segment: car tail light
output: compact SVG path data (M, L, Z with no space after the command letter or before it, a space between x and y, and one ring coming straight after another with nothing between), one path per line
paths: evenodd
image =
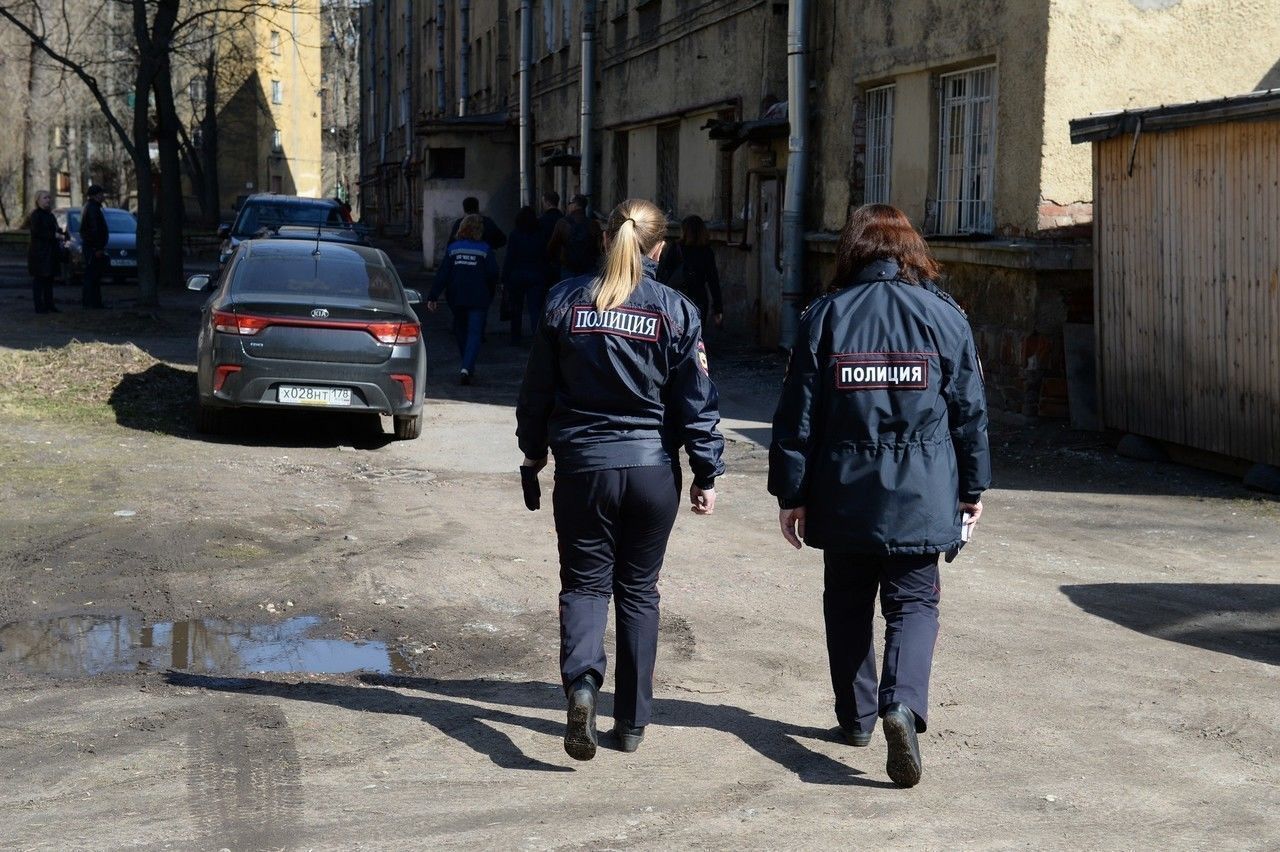
M221 391L227 379L230 375L241 371L242 367L234 365L218 365L215 370L213 389L215 393Z
M382 322L380 323L371 323L367 326L368 330L379 342L389 344L408 344L418 342L420 335L420 324L413 322Z
M415 386L413 377L406 374L393 374L389 377L400 384L403 390L406 401L412 402L414 398L414 394Z
M366 331L379 342L385 344L415 344L421 337L420 323L409 321L370 322L354 320L320 320L286 317L269 317L236 313L231 311L214 311L212 317L213 328L217 331L240 336L253 336L269 326L283 326Z
M253 336L273 322L266 318L247 315L240 315L227 311L214 311L212 321L215 331L246 336Z

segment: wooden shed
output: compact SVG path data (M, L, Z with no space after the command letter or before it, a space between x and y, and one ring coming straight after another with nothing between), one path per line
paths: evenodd
M1264 465L1280 465L1280 89L1217 100L1089 116L1071 122L1072 142L1092 142L1094 197L1094 267L1100 415L1105 426Z

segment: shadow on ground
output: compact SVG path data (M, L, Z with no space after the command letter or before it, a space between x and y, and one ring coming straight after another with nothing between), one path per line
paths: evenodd
M1274 665L1280 665L1280 583L1235 584L1185 583L1106 583L1082 585L1063 585L1060 590L1074 603L1085 611L1147 635Z
M138 373L125 374L115 387L108 400L119 425L127 428L222 444L292 448L351 446L360 449L378 449L394 440L393 435L383 430L381 419L376 413L344 413L313 411L285 411L247 410L228 412L219 435L208 435L197 432L194 425L195 373L160 363Z
M166 673L166 681L172 685L329 704L358 712L377 712L416 716L504 768L556 772L573 771L570 767L549 764L524 754L516 744L493 725L517 725L558 741L564 734L563 722L514 712L519 709L563 712L564 698L560 685L536 681L444 680L386 675L361 675L362 686L314 683L285 683L256 678L213 677L173 671ZM662 726L704 728L733 736L807 783L892 788L891 782L868 778L860 771L801 745L799 738L834 740L832 731L768 719L731 705L714 705L678 699L655 700L652 733L660 736ZM601 724L606 727L610 696L602 692ZM414 690L424 694L408 696L388 687ZM502 706L498 709L475 705L470 701ZM608 747L608 737L602 732L601 747Z

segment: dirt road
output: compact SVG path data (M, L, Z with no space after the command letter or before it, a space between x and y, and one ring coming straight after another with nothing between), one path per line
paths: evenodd
M764 491L768 424L781 362L741 346L711 347L731 444L715 516L679 519L662 579L663 611L655 722L640 752L575 763L561 751L562 698L557 685L556 558L550 512L529 513L520 505L512 405L523 353L492 329L475 387L458 388L443 314L428 320L432 365L429 417L421 440L401 444L344 421L255 418L239 435L211 442L190 433L184 420L194 303L173 293L158 315L131 310L123 297L104 319L74 309L37 326L18 290L0 294L0 368L22 369L35 403L0 378L0 838L12 849L798 848L1274 849L1280 846L1280 701L1280 504L1207 472L1117 459L1100 437L1048 427L995 428L996 484L975 542L944 573L943 628L937 655L923 784L905 792L888 783L883 739L857 750L834 741L820 617L820 554L790 551L776 532L776 508ZM41 385L29 352L42 343L60 347L34 360L118 359L122 377L107 388Z

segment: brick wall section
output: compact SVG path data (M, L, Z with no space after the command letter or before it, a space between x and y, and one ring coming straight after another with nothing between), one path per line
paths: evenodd
M1068 401L1062 326L1064 322L1092 322L1092 286L1089 272L1040 272L961 264L947 264L943 285L967 311L983 363L990 408L1030 416L1067 418Z

